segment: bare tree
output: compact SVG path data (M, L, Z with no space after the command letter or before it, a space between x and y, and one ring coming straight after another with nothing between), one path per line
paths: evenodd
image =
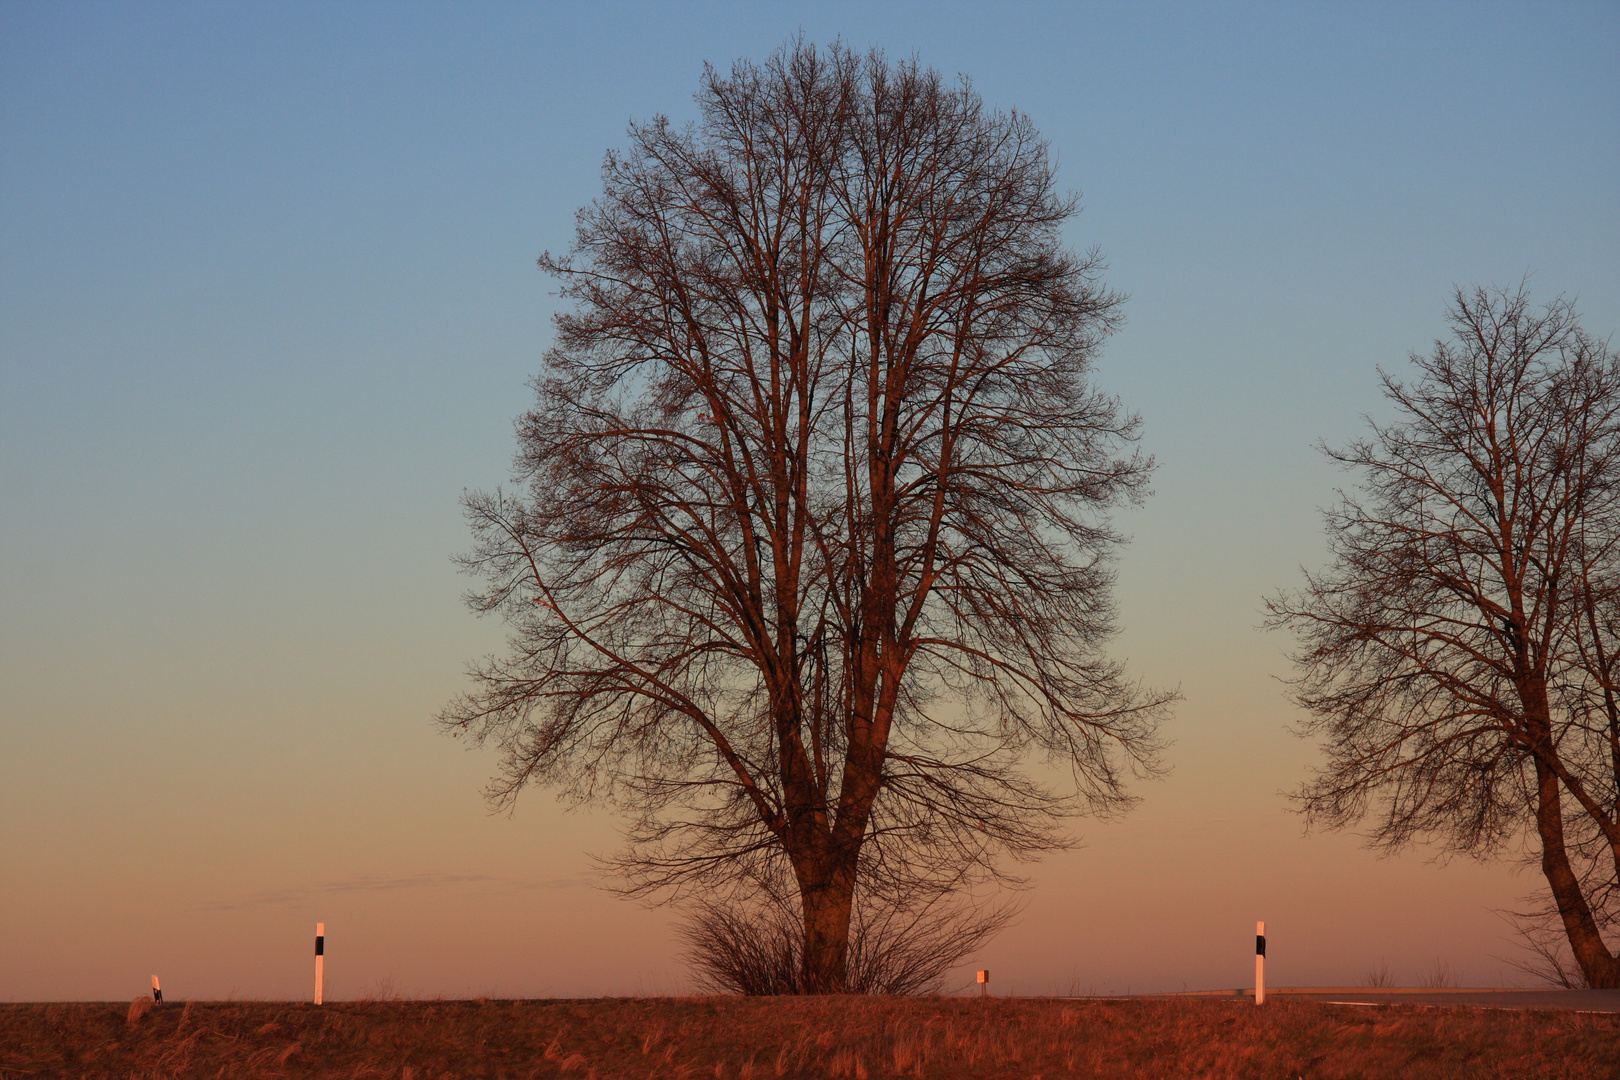
M1449 314L1455 338L1412 360L1419 376L1411 386L1383 373L1384 393L1399 417L1330 456L1355 475L1360 487L1325 515L1333 558L1329 569L1269 601L1272 622L1299 634L1297 700L1312 714L1305 731L1322 738L1328 762L1297 794L1308 820L1341 827L1374 813L1373 843L1392 849L1421 838L1481 858L1522 839L1545 876L1558 922L1587 984L1620 987L1620 962L1604 938L1615 917L1620 870L1620 724L1617 720L1615 656L1620 644L1620 360L1580 328L1573 306L1561 299L1535 311L1522 285L1517 291L1456 293Z
M1057 825L1071 811L1115 812L1130 803L1124 780L1157 769L1156 726L1171 696L1132 685L1100 649L1112 630L1109 510L1141 497L1152 464L1134 451L1138 422L1086 381L1091 358L1117 323L1119 299L1098 284L1099 258L1066 252L1058 233L1077 205L1056 192L1044 143L1024 116L988 112L972 89L910 64L796 43L759 65L705 71L699 124L680 131L661 118L630 129L630 149L606 159L603 195L581 212L571 253L539 260L571 301L518 432L517 494L471 494L465 502L476 540L464 566L486 583L469 601L477 612L500 612L512 629L510 652L475 668L476 691L443 711L442 725L504 751L491 799L504 806L529 782L617 805L635 815L618 869L630 894L667 899L752 883L791 880L800 924L800 990L832 993L849 987L849 940L857 893L893 912L925 910L1003 875L999 857L1027 858L1063 842ZM1023 766L1031 753L1068 765L1076 784L1069 794L1031 780Z

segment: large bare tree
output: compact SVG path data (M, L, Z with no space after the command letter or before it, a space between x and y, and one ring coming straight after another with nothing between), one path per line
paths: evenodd
M1330 456L1355 475L1358 487L1325 515L1333 562L1301 590L1271 599L1272 622L1299 633L1297 700L1312 714L1306 730L1322 739L1328 762L1298 794L1309 819L1337 827L1374 815L1373 842L1392 849L1423 838L1457 852L1487 857L1524 840L1550 888L1551 907L1587 986L1620 988L1620 962L1605 937L1620 909L1620 713L1616 704L1620 615L1620 364L1604 343L1583 332L1571 304L1560 299L1536 310L1523 289L1457 291L1449 311L1453 338L1412 359L1417 377L1410 385L1384 373L1383 390L1397 417Z
M631 127L629 148L606 159L603 194L580 213L572 251L539 260L570 301L518 432L517 493L474 493L465 500L476 542L464 565L485 581L470 603L510 623L510 651L475 668L476 691L448 706L440 722L504 752L491 797L502 806L533 782L634 814L620 868L627 891L662 898L754 890L793 903L802 927L800 990L845 991L851 919L863 897L914 914L999 873L999 856L1027 857L1060 843L1059 819L1079 808L1107 814L1128 805L1127 777L1157 769L1156 727L1170 696L1135 686L1101 650L1112 629L1109 510L1142 496L1151 463L1134 450L1138 422L1087 381L1095 351L1117 323L1119 299L1098 284L1099 258L1066 251L1059 232L1078 207L1056 191L1045 144L1024 115L989 112L971 88L913 64L793 43L762 64L705 71L698 124L681 130L662 119ZM1076 785L1063 791L1030 778L1031 754L1067 765Z

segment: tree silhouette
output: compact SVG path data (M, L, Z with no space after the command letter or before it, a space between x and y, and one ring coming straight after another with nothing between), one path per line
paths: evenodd
M1528 840L1550 889L1553 913L1589 986L1620 987L1620 963L1602 937L1620 910L1620 712L1616 705L1620 617L1620 366L1605 344L1582 332L1571 304L1560 299L1537 312L1522 287L1515 292L1457 291L1449 313L1455 339L1412 359L1419 378L1409 385L1383 374L1384 393L1399 418L1329 455L1356 476L1359 487L1325 515L1333 563L1300 591L1271 599L1272 623L1299 633L1297 700L1313 715L1306 730L1323 739L1328 763L1298 793L1308 819L1342 827L1374 813L1373 843L1391 848L1429 838L1452 850L1486 857L1521 837Z
M616 865L630 894L671 899L689 894L791 900L800 924L798 990L835 993L847 989L851 918L861 904L916 913L1002 874L998 857L1025 858L1060 844L1059 819L1079 809L1108 814L1129 804L1125 779L1157 769L1156 726L1171 696L1132 685L1100 649L1112 630L1109 558L1119 542L1107 512L1142 495L1152 463L1134 450L1138 421L1088 383L1089 363L1117 322L1120 299L1098 284L1099 257L1065 251L1058 232L1078 206L1056 192L1045 145L1025 116L988 112L974 91L917 65L795 42L763 64L705 71L699 124L679 130L662 118L630 128L630 148L606 158L603 194L581 212L571 252L539 260L570 301L518 432L517 493L474 493L465 500L475 539L464 566L485 581L469 603L510 623L510 651L475 668L476 691L445 709L441 724L504 751L490 797L501 806L532 782L631 811L627 849ZM1068 765L1076 788L1061 792L1027 775L1031 753Z

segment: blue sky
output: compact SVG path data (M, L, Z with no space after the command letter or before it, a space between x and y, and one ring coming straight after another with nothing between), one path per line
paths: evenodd
M793 34L886 50L971 79L990 104L1029 112L1085 206L1069 242L1103 249L1129 321L1104 354L1098 377L1144 417L1144 446L1161 461L1152 502L1122 519L1135 540L1120 563L1121 655L1152 681L1182 685L1170 777L1121 825L1079 825L1088 845L1039 866L1022 923L989 948L1002 986L1043 993L1060 984L1143 989L1241 983L1249 922L1268 919L1281 979L1330 983L1386 959L1408 979L1443 954L1461 973L1497 981L1510 948L1492 911L1538 886L1509 863L1432 865L1422 851L1380 860L1345 836L1304 836L1279 797L1314 759L1276 682L1286 642L1259 633L1259 599L1323 557L1316 512L1339 481L1311 446L1348 437L1378 405L1375 366L1397 369L1438 335L1451 286L1529 280L1537 296L1576 295L1591 331L1620 330L1620 10L1611 4L68 5L0 5L0 808L0 909L0 997L119 997L164 963L193 995L303 993L307 922L328 922L338 994L390 979L413 993L589 993L673 989L684 976L663 916L595 893L584 853L613 846L611 814L566 814L542 791L497 818L478 799L492 762L434 734L428 720L501 633L459 606L460 491L502 482L555 305L534 257L569 243L574 211L597 191L599 162L633 118L688 118L701 65L762 58Z

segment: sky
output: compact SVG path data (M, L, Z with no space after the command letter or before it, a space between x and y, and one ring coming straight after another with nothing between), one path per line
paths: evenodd
M1128 320L1098 362L1097 382L1143 416L1143 447L1160 462L1147 505L1123 514L1115 653L1152 684L1181 687L1165 779L1138 787L1141 805L1121 822L1076 821L1080 846L1031 866L1020 920L950 975L951 990L987 967L1000 993L1117 993L1247 986L1255 920L1267 921L1271 985L1356 985L1382 965L1407 986L1446 970L1457 985L1513 985L1519 952L1500 914L1545 886L1511 854L1492 863L1370 851L1354 833L1307 832L1285 797L1320 759L1286 694L1288 640L1260 629L1262 599L1326 558L1318 511L1344 481L1313 447L1350 439L1383 410L1375 379L1439 337L1452 287L1529 282L1535 297L1572 296L1598 336L1620 331L1620 13L1614 4L600 4L0 4L0 1000L129 999L159 973L169 998L298 998L310 993L313 923L327 924L327 997L660 995L691 989L670 915L602 892L591 855L615 851L619 819L529 790L507 815L482 800L495 760L437 733L431 719L504 635L463 607L461 492L503 482L558 302L535 257L568 246L575 211L600 189L600 161L634 119L690 119L702 65L763 58L797 32L967 75L990 106L1028 112L1084 206L1065 239L1105 253Z

